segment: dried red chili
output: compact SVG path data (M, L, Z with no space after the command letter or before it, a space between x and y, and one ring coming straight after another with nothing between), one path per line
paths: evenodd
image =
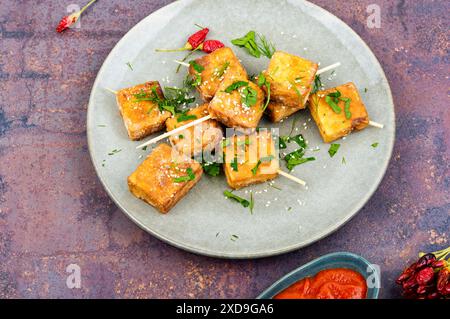
M172 52L183 51L194 50L198 48L204 41L205 40L208 33L209 33L209 29L207 28L203 28L190 36L187 41L185 45L183 47L175 49L156 49L157 52Z
M81 10L72 14L68 16L63 17L59 23L56 29L57 32L60 33L64 31L76 23L79 18L84 11L96 1L97 0L91 0L88 4L84 6Z
M199 48L204 52L206 53L210 53L220 48L224 47L224 44L221 42L217 40L207 40L202 43Z

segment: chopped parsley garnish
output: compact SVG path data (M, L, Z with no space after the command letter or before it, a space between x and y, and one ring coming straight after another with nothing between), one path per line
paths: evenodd
M216 74L215 74L217 78L219 78L223 76L225 72L228 68L230 64L229 60L228 62L227 60L222 67L218 70Z
M267 81L266 77L262 71L258 76L258 83L257 83L259 87L265 86L267 91L267 94L266 101L263 107L263 111L265 111L270 101L271 91L271 86L270 82Z
M236 156L235 156L233 160L230 164L230 165L234 171L238 171L238 160Z
M226 197L229 199L235 200L235 201L239 202L242 206L246 208L250 206L250 202L247 200L232 193L232 191L225 190L224 193L225 197Z
M250 213L253 214L254 202L253 196L253 192L250 192L250 206L249 204Z
M371 147L375 148L378 147L379 143L378 142L374 142L376 143L371 144Z
M249 31L246 35L240 38L234 39L230 42L233 44L239 47L245 48L249 54L257 58L261 57L261 53L256 42L256 35L255 31Z
M269 162L273 160L274 158L274 156L272 155L264 157L260 158L254 168L250 169L255 176L260 165L264 162Z
M368 91L368 89L366 88L364 88L364 92L367 93Z
M257 94L256 90L255 90L249 86L246 86L242 91L242 103L249 107L250 107L254 106L257 102Z
M314 79L314 81L312 89L311 94L315 94L318 91L323 87L323 85L321 81L320 75L316 75Z
M204 71L204 67L199 64L194 60L190 61L189 63L197 73L200 73Z
M266 39L266 37L258 33L257 35L255 31L249 31L245 36L232 40L231 43L239 47L245 48L249 54L257 58L261 57L261 54L269 58L271 58L276 50L272 42Z
M184 135L181 134L177 137L180 139L184 139Z
M233 235L230 236L231 241L235 241L240 238L239 237L239 236L233 234Z
M276 49L273 43L267 39L264 35L258 34L258 37L259 43L257 43L257 45L262 55L263 55L270 59L273 55L275 53Z
M108 152L108 155L112 156L110 155L114 155L122 151L121 149L116 149L112 150L109 154Z
M133 71L133 68L130 62L127 62L126 65L131 69L129 70Z
M346 160L345 157L342 157L342 164L346 165L344 164L346 164Z
M299 147L299 148L285 155L284 160L286 161L286 165L289 170L292 170L296 166L307 162L314 161L315 157L304 158L305 153L307 146L307 144L304 137L300 134L293 136L279 136L279 145L280 149L286 149L288 143L295 142Z
M203 161L202 166L205 172L206 173L211 176L216 176L220 175L221 171L221 165L220 163L212 162L204 162Z
M195 175L192 169L190 167L186 169L186 171L187 175L185 176L178 177L173 179L174 182L177 183L181 183L189 181L194 180L196 176Z
M107 126L103 124L99 124L98 127L105 127Z
M346 119L350 119L351 118L350 105L351 99L347 97L343 97L341 96L341 92L337 90L336 92L330 93L325 97L325 99L326 103L330 106L335 113L340 114L342 110L338 105L339 101L343 101L345 103L344 110Z
M180 114L177 118L177 122L181 122L186 121L193 120L197 119L197 116L195 115L189 115L185 113Z
M236 90L241 87L248 86L248 82L244 81L236 81L226 88L225 91L227 93L231 93L235 90Z
M142 149L142 151L146 151L148 146L144 146Z
M328 152L331 158L332 157L337 153L337 152L340 147L340 144L331 143L330 148L329 148Z
M292 170L295 166L306 163L307 162L313 161L317 158L313 157L310 157L306 158L301 157L303 158L291 158L287 163L287 168L290 170Z
M175 115L180 112L178 109L179 106L189 104L195 101L195 97L189 97L188 95L189 91L188 88L165 87L165 97L160 96L157 91L156 86L151 87L151 93L145 92L141 92L134 95L135 99L134 102L150 101L158 105L160 112L168 111Z

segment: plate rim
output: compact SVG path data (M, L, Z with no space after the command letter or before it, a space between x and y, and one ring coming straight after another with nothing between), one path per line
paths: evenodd
M160 240L170 245L191 253L210 257L226 259L254 259L280 255L297 250L301 248L309 246L326 237L331 235L340 229L352 219L372 197L386 174L388 166L391 160L396 136L396 121L395 106L390 85L382 66L373 52L367 44L350 26L337 16L325 9L317 5L306 0L290 0L289 2L303 3L332 16L340 22L367 50L371 57L376 63L375 67L379 69L381 76L382 83L386 85L388 95L386 95L392 106L392 121L393 129L391 133L392 137L388 150L388 155L385 159L382 169L371 189L367 193L339 222L327 228L309 240L287 246L277 249L273 249L269 251L260 251L253 253L241 253L210 250L180 242L174 239L164 235L152 229L133 216L120 202L115 196L103 180L99 172L100 168L95 162L93 156L93 152L92 139L93 131L89 124L92 119L94 94L99 86L100 76L116 51L117 47L121 45L132 32L154 16L163 14L165 12L192 0L179 0L162 7L143 18L124 34L109 53L103 62L97 74L90 93L86 119L86 130L88 149L90 158L97 176L108 195L122 212L137 225L145 231Z

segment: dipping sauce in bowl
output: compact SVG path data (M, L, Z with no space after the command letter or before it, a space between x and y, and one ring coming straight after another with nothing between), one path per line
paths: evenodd
M321 270L313 277L307 277L295 283L275 296L274 299L365 299L367 295L367 286L365 278L358 272L353 270L341 268Z

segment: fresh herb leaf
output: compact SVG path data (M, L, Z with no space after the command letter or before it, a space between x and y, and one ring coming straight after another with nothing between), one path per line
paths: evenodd
M261 54L265 56L270 59L273 55L275 53L276 49L273 43L266 39L266 38L264 35L258 34L258 37L259 43L257 43L258 49L260 50Z
M150 101L158 105L160 112L168 111L175 115L179 113L178 108L179 106L189 104L195 101L194 97L188 97L189 90L185 87L186 88L165 87L165 97L161 97L158 93L155 86L151 88L151 93L145 92L141 92L134 95L135 99L134 102Z
M187 175L186 176L182 176L177 178L175 178L172 180L176 183L181 183L189 181L194 180L196 176L195 175L193 172L192 168L188 167L186 171Z
M248 82L244 81L237 81L228 86L225 90L226 93L230 93L237 89L241 87L248 86Z
M264 35L258 34L254 31L249 31L246 35L240 38L234 39L230 42L235 45L239 47L245 48L249 54L257 58L261 57L261 54L269 58L271 58L276 50L274 44L268 40Z
M293 141L294 142L299 146L304 149L307 147L306 141L305 140L302 134L300 134L293 136L289 137L289 142Z
M346 164L346 160L345 157L342 157L342 164L346 165L344 164Z
M372 146L370 147L377 148L379 144L380 143L376 142L370 145Z
M249 204L250 213L253 214L254 205L253 192L250 192L250 206Z
M235 241L240 238L238 237L240 236L235 235L231 235L230 238L231 241Z
M267 81L266 77L262 71L258 76L258 83L257 83L259 87L265 86L267 91L266 101L263 107L263 111L265 111L270 101L271 93L271 86L270 82Z
M126 64L131 70L132 72L133 70L133 68L130 62L127 62Z
M351 115L350 109L350 105L351 99L349 98L341 98L345 103L344 110L346 118L347 119L351 119L352 113Z
M113 150L109 153L107 154L110 156L114 155L122 151L121 149L115 149Z
M323 87L323 85L321 81L320 75L316 75L314 79L313 87L311 93L311 94L315 94L318 91Z
M203 161L202 166L205 172L206 173L211 176L216 176L220 175L221 171L221 165L220 163L212 162L204 162Z
M257 164L251 169L253 175L256 175L258 169L262 162L260 161L262 160L258 160Z
M183 113L181 114L177 117L177 121L178 123L181 122L192 120L198 119L196 115L190 115Z
M146 151L148 146L145 146L141 149L144 151Z
M204 67L199 64L194 60L190 61L189 63L197 73L200 73L204 71Z
M180 139L184 139L184 135L181 134L177 137Z
M279 136L279 148L282 149L286 149L287 147L287 143L289 143L289 136Z
M235 156L233 160L230 164L230 165L234 171L238 171L238 160L236 156Z
M313 161L317 158L313 157L309 157L307 158L297 158L299 159L294 158L290 159L287 163L287 168L290 170L292 170L295 166L306 163L307 162Z
M251 107L255 105L257 102L258 98L256 90L255 90L249 86L246 86L242 91L242 103L246 105L247 107Z
M341 110L341 109L337 104L336 99L329 95L328 94L325 98L326 102L332 109L335 113L340 114Z
M232 199L238 202L244 207L246 208L250 206L250 202L247 200L232 193L232 191L225 190L224 193L224 194L227 198Z
M223 76L225 72L228 68L230 64L230 62L228 61L226 61L223 66L219 69L215 75L218 79L219 78Z
M364 92L367 93L368 91L368 89L366 88L364 88Z
M256 42L256 35L255 31L249 31L245 36L232 40L231 43L239 47L242 47L246 49L249 54L257 58L261 57L261 53Z
M328 152L331 158L332 157L337 153L337 152L340 147L340 144L331 143L330 148L329 148Z

